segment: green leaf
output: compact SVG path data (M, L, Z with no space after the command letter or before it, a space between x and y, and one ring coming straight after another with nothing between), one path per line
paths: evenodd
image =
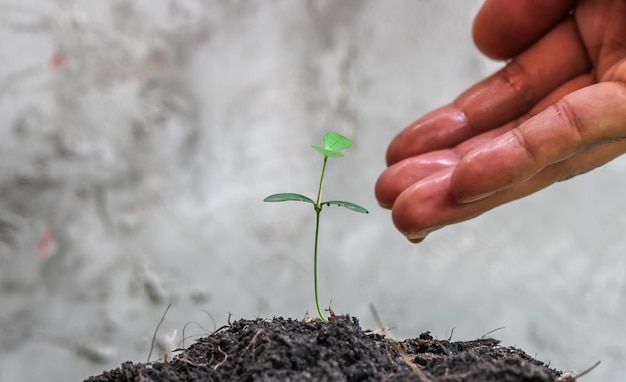
M274 194L267 197L262 201L267 202L273 202L294 201L298 201L310 203L315 205L315 202L311 199L303 195L294 193L277 193L279 194Z
M363 207L353 203L345 201L325 201L320 204L324 205L328 205L328 206L332 204L346 208L356 212L367 214L368 212L369 214L368 210Z
M323 148L319 146L313 145L311 146L323 155L330 157L341 157L344 155L338 151L343 150L348 148L352 146L351 140L344 136L333 132L326 133L323 138L324 144Z
M323 138L324 144L326 149L333 150L333 151L338 150L343 150L349 148L352 144L351 140L344 136L334 132L330 132L325 134Z
M323 148L318 146L313 145L311 146L323 155L330 157L342 157L345 155L341 153L340 152Z

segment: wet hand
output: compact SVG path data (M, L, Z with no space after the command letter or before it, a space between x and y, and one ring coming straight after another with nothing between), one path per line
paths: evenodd
M509 60L503 69L467 90L451 103L427 114L403 130L390 144L387 154L388 169L381 175L376 185L376 195L381 206L392 209L392 218L397 228L412 241L419 242L436 229L474 217L503 204L524 197L559 181L573 177L602 165L626 152L626 3L622 0L553 1L529 0L487 0L477 16L474 25L474 39L478 47L490 57Z

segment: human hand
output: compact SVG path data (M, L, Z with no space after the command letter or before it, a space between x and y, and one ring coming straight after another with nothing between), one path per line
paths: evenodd
M391 208L394 224L411 242L420 242L431 232L447 225L470 219L498 206L531 194L552 184L588 171L604 164L626 152L626 2L622 0L487 0L474 20L473 36L478 48L492 58L509 60L503 69L468 89L451 103L427 114L407 127L394 138L387 151L387 167L376 183L376 196L382 207Z

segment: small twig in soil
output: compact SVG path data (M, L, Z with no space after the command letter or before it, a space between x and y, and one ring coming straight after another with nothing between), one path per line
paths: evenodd
M587 374L597 367L601 362L602 361L597 361L596 363L587 369L583 371L575 372L567 372L560 376L556 381L557 382L575 382L578 378L583 376Z
M195 367L205 367L209 365L213 359L213 355L211 358L208 363L197 363L190 360L189 361L188 357L185 355L182 356L177 359L182 362L186 363Z
M262 329L258 329L250 341L250 343L243 349L242 353L237 355L237 361L236 359L235 364L233 367L233 376L232 374L229 380L232 380L234 376L234 373L236 373L236 370L240 362L242 362L244 358L244 356L251 347L256 344L259 334L264 333L266 332ZM268 347L271 346L271 339L268 337L266 337ZM253 354L255 351L255 349L253 349Z
M217 333L230 327L230 323L229 325L224 325L217 329L211 334L213 334Z
M219 363L214 366L214 370L216 370L226 362L228 358L228 354L221 349L218 344L217 350L224 355L224 359Z
M496 328L488 332L483 335L482 335L480 339L486 339L484 338L491 334L495 332L506 328L504 327L500 327Z
M455 328L454 326L451 330L450 335L448 338L448 342L451 342Z
M208 315L212 322L213 326L213 332L215 332L217 327L217 326L216 322L214 318L210 312L206 310L200 310L203 312L207 315Z
M387 332L386 337L393 349L400 355L403 360L412 370L418 377L420 381L425 382L432 382L418 366L410 359L406 353L402 348L399 343L394 340ZM385 327L374 305L370 303L369 305L370 309L375 321L376 321L380 328L385 328ZM382 332L385 333L385 330Z
M330 317L334 317L336 316L334 311L333 311L331 307L332 303L332 297L329 302L328 308L324 310L328 312L329 312L330 316Z
M166 362L168 361L168 357L171 353L171 351L172 345L175 339L177 334L177 330L175 329L167 346L164 350L163 357L163 361Z
M240 357L242 358L252 345L256 343L257 338L260 333L264 333L264 330L260 329L259 329L254 335L250 342L242 352Z
M185 345L184 342L187 338L191 338L195 336L191 336L187 337L185 335L185 331L188 325L193 323L195 324L203 331L207 334L214 333L217 331L217 327L216 322L214 318L209 311L205 310L201 310L201 311L209 316L213 325L213 329L214 330L210 331L206 329L196 321L191 321L187 322L183 328L182 335L181 347L185 349ZM200 335L204 335L205 334L200 334Z
M188 321L184 326L182 332L182 338L178 346L183 349L185 348L185 340L188 338L192 338L198 336L203 336L207 334L210 334L211 332L202 327L197 321ZM185 331L190 324L194 324L203 331L204 331L204 333L187 336L185 335Z
M366 333L366 335L382 335L384 336L386 332L387 332L392 328L388 327L383 327L378 329L370 331L371 332Z
M165 310L161 318L154 331L148 356L147 359L147 363L149 363L156 339L157 334L159 329L165 318L172 304L170 303Z

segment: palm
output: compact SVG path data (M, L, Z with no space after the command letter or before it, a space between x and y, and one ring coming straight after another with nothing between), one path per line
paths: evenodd
M626 2L620 0L539 2L541 10L529 6L532 1L507 0L488 0L476 19L474 36L478 46L490 56L500 58L516 57L504 69L467 90L451 103L424 116L402 131L390 145L387 156L389 167L381 176L375 189L380 205L392 208L394 224L411 239L419 242L430 232L443 226L471 218L497 206L533 193L555 182L595 168L626 152L626 109ZM575 2L575 17L566 16Z

